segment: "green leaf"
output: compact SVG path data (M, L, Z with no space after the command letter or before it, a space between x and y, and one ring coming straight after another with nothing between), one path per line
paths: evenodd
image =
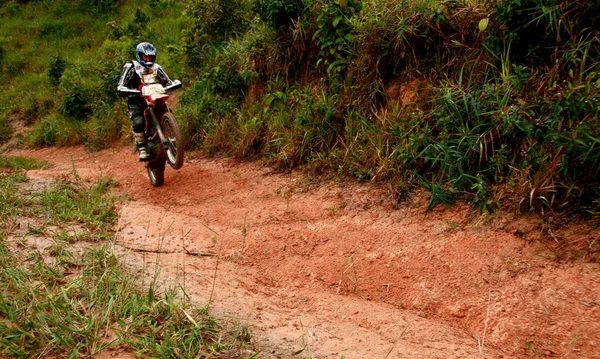
M263 98L263 102L267 105L269 105L275 100L275 96L272 94L266 94Z
M335 17L332 23L333 26L336 27L337 27L338 23L343 19L343 16L339 15Z
M321 31L321 29L319 29L316 31L315 32L312 38L313 41L318 37Z
M479 26L479 30L482 32L485 31L489 23L489 18L484 18L482 19L481 19L478 26Z

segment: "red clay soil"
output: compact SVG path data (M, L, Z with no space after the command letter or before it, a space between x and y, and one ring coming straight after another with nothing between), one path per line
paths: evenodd
M119 183L118 190L131 198L122 208L115 246L125 263L141 273L151 275L161 268L159 282L165 287L178 283L200 307L209 302L215 316L239 318L232 322L249 328L263 358L419 358L600 358L600 266L597 261L600 231L570 228L553 234L559 243L541 237L539 220L497 214L493 216L474 215L468 207L437 208L426 215L427 194L415 193L410 201L393 207L383 190L374 185L327 182L312 184L300 173L279 174L257 163L238 163L225 159L189 158L178 172L167 167L164 187L153 188L131 148L118 148L90 154L80 147L11 152L53 162L53 169L28 171L29 178L59 177L75 172L84 179L111 177Z

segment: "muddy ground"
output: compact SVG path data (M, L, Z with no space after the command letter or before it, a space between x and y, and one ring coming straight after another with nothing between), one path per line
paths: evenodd
M600 298L599 231L583 226L555 230L550 238L541 236L544 223L533 218L508 214L480 215L464 205L449 209L438 207L426 215L427 194L415 192L410 200L399 205L391 201L386 190L371 184L308 181L301 173L280 174L258 163L239 163L226 159L206 159L189 155L183 168L176 172L167 167L164 187L153 188L130 146L93 153L79 147L10 152L53 162L52 169L28 171L31 179L76 175L91 180L110 176L119 183L117 190L131 199L122 206L115 246L123 261L143 277L160 271L159 281L164 288L175 284L184 289L195 304L202 306L209 302L214 316L231 319L249 328L263 358L545 358L600 358Z

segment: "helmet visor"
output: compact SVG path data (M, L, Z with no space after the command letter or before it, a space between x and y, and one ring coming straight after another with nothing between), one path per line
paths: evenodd
M155 58L155 55L151 55L143 54L141 56L143 61L149 63L150 63L154 62Z

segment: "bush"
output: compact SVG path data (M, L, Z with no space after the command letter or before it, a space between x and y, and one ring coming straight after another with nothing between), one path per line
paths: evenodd
M1 115L0 116L0 144L4 143L10 139L12 134L11 128L9 123L8 122L8 117Z
M82 8L93 13L93 14L102 15L108 14L116 9L118 0L81 0L80 4Z
M43 23L39 31L39 36L50 39L65 39L74 37L74 32L72 28L71 24L61 20L48 20Z
M46 116L54 110L55 104L55 99L39 99L34 97L30 97L23 100L24 110L20 119L24 121L27 126L34 124L39 118Z
M68 64L66 60L59 56L55 56L49 63L49 68L47 73L50 84L55 87L59 85L62 76Z
M218 44L226 40L244 32L247 28L249 23L247 3L243 0L192 0L188 5L186 13L195 19L193 26L186 32L185 49L185 53L189 64L194 67L203 64L211 45Z
M567 76L572 65L574 52L587 51L588 64L597 63L600 55L597 45L584 50L596 35L596 31L600 26L600 1L583 1L561 0L548 1L530 0L504 0L496 3L494 11L498 21L502 25L500 38L511 46L511 62L533 66L544 66L557 75Z
M151 20L149 16L145 13L139 9L136 9L134 16L134 20L126 26L125 30L125 34L133 38L144 38L147 31L148 25Z
M90 115L94 112L91 103L92 98L90 92L84 89L79 86L75 86L71 91L71 92L63 96L61 106L62 114L67 117L81 121L85 120Z
M353 0L337 0L331 3L326 3L322 8L317 20L318 29L313 36L321 50L320 55L321 58L327 66L327 73L338 72L346 68L348 63L354 55L354 39L350 22L351 18L357 15L362 8L362 2Z
M131 122L125 111L122 111L110 105L100 107L92 117L86 124L84 143L87 148L94 151L102 150L111 146L123 138L131 131Z
M84 132L81 123L55 115L48 115L36 123L31 131L27 136L27 142L31 145L35 147L64 146L77 145L82 143L83 135Z
M299 15L302 11L304 6L302 0L252 0L252 10L258 14L259 14L262 19L277 28L290 25L297 20Z

